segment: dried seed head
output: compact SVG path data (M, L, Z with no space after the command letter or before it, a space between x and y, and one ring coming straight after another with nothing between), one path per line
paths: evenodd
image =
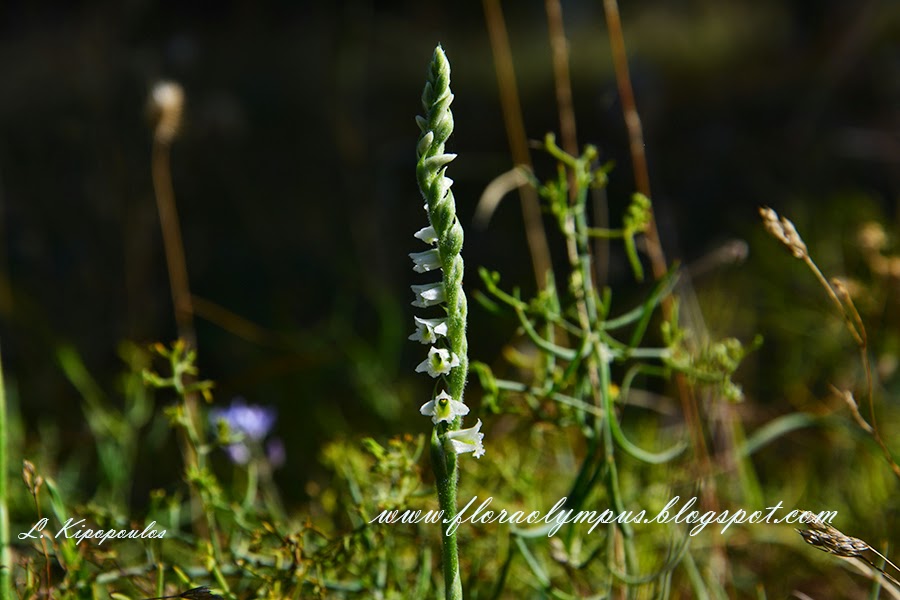
M787 246L789 244L787 236L785 234L784 229L778 215L773 209L766 207L761 207L759 211L762 218L764 226L769 233Z
M184 90L178 83L164 81L156 84L152 90L150 100L150 107L155 119L155 126L154 135L158 142L168 144L174 139L180 128L184 102Z
M808 256L807 251L807 247L791 221L778 215L773 209L766 207L761 207L759 210L761 216L766 230L784 244L797 259L804 259Z
M43 479L41 476L36 474L36 470L33 463L27 460L23 460L23 479L27 489L32 496L36 495L43 483Z
M857 538L847 536L834 527L821 521L811 512L805 511L800 519L808 526L808 531L797 530L807 543L814 546L823 551L843 557L857 557L871 549L867 543Z
M782 222L786 236L788 241L788 245L795 257L802 258L807 254L807 248L792 222L782 216Z

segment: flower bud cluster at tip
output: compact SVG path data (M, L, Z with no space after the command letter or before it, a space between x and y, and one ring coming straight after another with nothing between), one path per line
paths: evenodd
M780 217L773 209L766 207L761 207L759 211L766 229L771 235L783 243L794 256L799 259L805 259L808 255L808 250L806 245L797 231L793 223L788 219L784 217Z
M419 308L442 307L445 313L439 318L415 317L416 330L408 339L430 346L427 356L416 368L416 372L423 372L441 382L435 387L437 394L420 408L421 414L431 417L434 425L444 431L443 442L445 450L456 453L472 452L478 458L485 452L481 444L480 421L471 429L459 429L460 421L469 411L462 398L468 364L465 331L467 305L462 287L463 265L461 255L463 232L458 220L452 189L453 181L445 175L447 166L457 155L445 152L445 143L453 131L453 117L449 107L453 99L449 86L449 63L439 45L435 50L422 96L425 115L415 118L421 132L417 148L417 179L424 201L429 224L413 236L430 247L426 250L409 254L415 273L440 272L441 281L411 286L414 294L413 306Z

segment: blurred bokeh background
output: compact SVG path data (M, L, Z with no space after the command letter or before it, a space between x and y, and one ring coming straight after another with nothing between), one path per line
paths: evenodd
M478 2L148 2L44 3L12 0L0 6L0 334L7 378L24 424L23 451L39 453L53 440L55 456L94 461L79 392L59 366L58 347L71 345L115 405L123 339L142 344L175 339L176 330L150 168L152 133L146 110L149 91L159 79L178 81L186 90L185 126L172 147L171 164L192 292L198 300L196 324L201 375L217 382L216 403L238 396L278 409L277 431L287 445L287 463L278 475L287 500L304 500L322 442L343 435L375 435L424 430L417 408L430 392L429 383L413 373L420 349L405 339L412 329L410 252L418 249L411 234L425 224L414 176L416 123L426 64L439 41L452 62L456 131L449 148L460 155L451 171L466 239L467 286L480 287L475 269L482 265L503 272L505 283L535 289L516 196L506 198L485 230L470 226L477 200L488 182L511 167L484 12ZM755 408L746 416L759 422L804 403L784 400L789 370L811 368L804 348L823 348L819 328L826 303L806 272L788 266L787 254L760 233L756 208L768 204L794 219L824 264L840 273L860 222L874 217L896 232L900 172L900 3L890 0L646 0L621 3L622 18L662 242L669 258L691 265L734 238L750 243L745 264L720 267L695 282L710 328L720 335L766 335L768 342L739 378ZM617 216L633 190L633 176L600 1L563 2L579 141L599 146L602 160L616 163L609 189L610 213ZM559 128L544 3L504 2L527 134L534 141ZM473 304L470 325L471 357L495 361L516 324L490 319ZM152 454L133 493L136 500L172 476ZM608 284L631 286L626 264L612 261ZM840 352L803 381L825 385Z

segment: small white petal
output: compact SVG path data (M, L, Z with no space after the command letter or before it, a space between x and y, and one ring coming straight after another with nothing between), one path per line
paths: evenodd
M416 331L408 337L409 340L418 341L423 344L434 344L438 337L446 336L448 331L447 326L446 319L422 319L418 317L414 317L416 325Z
M425 159L424 163L424 167L429 170L435 170L445 166L454 160L457 155L450 153L444 153L446 154L436 155Z
M440 257L437 249L433 249L422 252L408 254L414 263L413 269L415 272L422 273L441 268Z
M460 365L459 357L455 354L445 349L440 349L432 346L429 351L428 357L415 368L416 372L427 372L431 377L435 378L449 373L451 369Z
M448 422L452 422L456 416L464 416L469 413L469 409L464 403L453 400L451 396L444 391L434 398L434 399L423 405L420 409L421 414L428 416L432 416L432 422L436 424L442 421Z
M436 232L434 228L430 226L423 228L416 233L414 237L423 241L428 244L434 244L438 239Z
M442 199L446 197L450 190L450 189L454 182L450 177L442 177L435 181L432 187L432 192L436 198Z
M421 285L411 285L412 290L417 297L412 303L413 306L423 308L439 304L445 301L445 296L443 282L438 282L434 283Z
M430 362L429 358L427 358L415 367L415 372L419 373L427 370L432 377L436 377L438 375L432 373L430 366Z
M429 131L422 136L417 144L417 153L420 157L432 144L434 139L434 131ZM418 125L424 132L424 127L427 127L427 121L423 126L423 123L417 120Z
M445 434L452 447L453 451L457 454L472 452L475 458L480 458L485 452L482 442L484 434L480 433L482 423L480 418L474 427L455 431L450 431Z

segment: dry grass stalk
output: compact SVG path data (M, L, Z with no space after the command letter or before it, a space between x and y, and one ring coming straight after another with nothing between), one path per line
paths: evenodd
M801 521L807 525L808 530L796 530L807 543L825 552L847 559L857 559L879 573L874 576L883 575L896 588L888 588L894 597L900 597L900 581L888 573L874 562L873 557L877 557L899 574L900 569L885 556L873 548L863 540L846 535L833 526L822 521L813 513L805 510L801 517Z
M870 546L862 540L845 535L836 528L818 519L814 513L807 511L802 514L801 520L809 527L808 531L797 530L807 543L816 547L823 551L843 557L859 557L864 552L870 550Z
M870 434L874 434L874 431L867 421L866 422L859 411L858 404L850 391L846 390L841 390L831 385L832 392L845 402L851 411L854 419L863 430Z
M840 299L837 292L824 276L821 271L809 255L807 246L791 221L784 217L780 217L773 209L762 206L759 210L764 226L769 233L784 244L794 257L804 261L817 278L844 318L847 325L857 344L862 347L866 342L863 334L861 334L844 304Z
M786 246L796 258L803 260L814 274L828 294L843 318L848 330L853 337L858 347L860 358L866 378L866 397L869 407L869 423L865 422L858 410L855 400L850 396L841 395L853 413L854 418L866 432L870 434L880 448L885 459L895 476L900 480L900 468L881 437L877 424L874 407L872 371L869 361L867 336L865 328L847 287L840 279L832 279L830 284L810 256L807 248L792 222L784 217L780 217L772 208L762 207L758 210L767 231ZM866 241L871 246L876 246L881 242L870 234L873 239Z
M530 168L532 164L515 75L510 44L500 0L482 0L495 68L504 122L511 154L514 164ZM546 285L547 274L551 267L550 251L542 219L540 204L536 190L530 186L521 186L519 190L524 227L529 248L536 282L539 289L543 289Z
M780 217L773 209L766 207L761 207L759 211L767 231L782 242L791 252L797 259L804 259L808 257L807 247L800 236L792 222L784 217Z

